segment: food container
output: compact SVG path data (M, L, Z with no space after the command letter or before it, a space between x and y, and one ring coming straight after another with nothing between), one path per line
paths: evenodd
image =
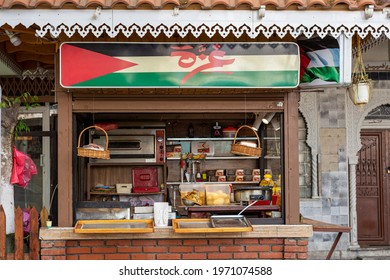
M180 192L181 200L182 204L185 205L184 202L183 201L184 198L191 194L191 192L196 191L197 193L196 195L199 199L197 204L200 205L205 205L205 187L201 184L180 184L179 188ZM186 205L187 206L192 206L190 205Z
M236 176L243 176L244 174L244 169L237 169L235 173Z
M253 175L252 180L255 182L260 182L261 178L261 176L259 175Z
M235 181L238 182L243 182L244 180L244 176L242 175L237 175Z
M215 175L215 176L219 177L217 176L224 176L225 175L224 172L225 174L224 170L216 170Z
M229 205L230 203L230 188L229 184L205 184L206 194L206 204L209 205Z
M245 181L252 181L253 176L251 175L245 175L243 176L244 180Z
M226 169L226 174L229 175L235 175L236 170L234 169Z
M228 138L232 138L234 137L237 130L237 129L231 126L229 126L223 129L223 137Z
M218 182L226 182L226 176L218 176Z
M236 180L236 176L232 175L228 175L227 177L227 181L230 181L231 182Z

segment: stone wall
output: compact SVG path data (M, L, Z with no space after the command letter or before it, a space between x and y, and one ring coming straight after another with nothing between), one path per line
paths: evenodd
M341 225L348 225L349 216L348 181L348 172L346 148L347 139L346 134L346 115L345 111L346 93L344 88L336 89L325 89L324 92L315 92L319 106L318 119L318 175L319 199L301 199L300 204L301 214L306 217L329 223ZM309 240L309 258L322 258L331 247L337 233L315 233ZM336 249L337 250L344 250L348 248L348 234L344 233ZM337 258L337 251L336 251L333 258Z
M311 160L311 152L309 147L306 142L307 133L307 129L306 124L304 118L300 115L298 124L299 126L298 136L299 140L299 186L300 198L312 198L311 178L312 174Z

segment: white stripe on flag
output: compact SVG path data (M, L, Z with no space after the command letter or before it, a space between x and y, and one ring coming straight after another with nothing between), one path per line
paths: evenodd
M339 49L321 49L323 50L318 50L310 52L305 53L310 59L311 60L307 68L318 68L326 66L333 67L339 67L340 63L339 54Z
M299 59L298 55L258 55L254 56L250 55L246 55L242 56L229 56L219 57L222 60L236 59L232 64L221 67L215 67L201 71L203 72L214 71L218 70L223 71L298 71L299 67ZM195 63L191 67L185 68L180 67L178 64L180 57L160 56L135 56L133 57L116 57L116 58L132 62L138 64L138 65L116 72L117 73L130 73L153 72L189 72L197 68L210 62L207 58L203 60L197 58ZM187 63L192 62L189 59Z

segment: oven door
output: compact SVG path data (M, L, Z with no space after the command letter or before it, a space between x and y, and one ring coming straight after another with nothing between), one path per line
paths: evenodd
M110 152L111 159L155 159L155 135L138 135L134 136L126 135L109 135L109 139L108 148ZM106 139L104 136L100 136L97 138L95 138L93 142L104 147Z

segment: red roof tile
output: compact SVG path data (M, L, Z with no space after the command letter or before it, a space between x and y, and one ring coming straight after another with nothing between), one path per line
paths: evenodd
M0 0L0 8L11 8L15 9L20 8L65 8L93 8L99 6L107 9L111 8L144 9L162 9L174 6L182 6L183 8L214 9L259 9L260 5L265 5L267 9L275 9L279 10L294 9L303 10L307 9L336 10L342 9L353 10L362 10L367 5L374 5L375 9L381 9L390 6L390 0Z

